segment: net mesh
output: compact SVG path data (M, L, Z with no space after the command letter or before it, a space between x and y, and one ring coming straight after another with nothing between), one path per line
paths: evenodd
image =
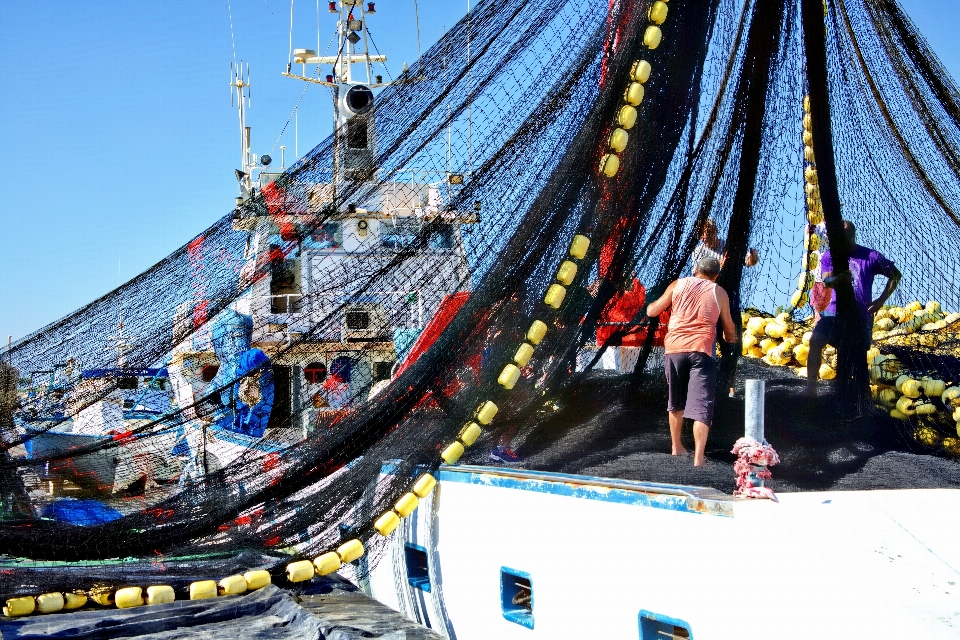
M312 559L353 538L363 541L371 559L354 567L359 576L376 560L385 540L373 526L458 440L471 444L471 423L483 429L462 460L485 461L492 446L514 444L531 467L684 482L732 490L729 448L743 425L742 401L726 400L725 388L746 377L769 380L768 403L780 407L767 432L781 453L780 488L805 490L844 486L960 486L954 392L960 379L960 258L960 113L956 86L894 0L834 0L826 6L824 52L833 163L815 162L803 105L812 80L799 0L672 2L661 26L662 3L493 0L480 3L378 98L369 121L377 152L363 157L346 126L173 254L113 292L14 344L2 373L2 595L192 579L262 567L279 574L291 559ZM665 385L661 368L663 327L643 319L644 303L689 269L708 218L716 226L726 258L719 282L730 294L736 322L747 330L735 353L725 354L710 459L722 462L697 475L666 455ZM859 241L895 261L904 278L875 325L871 383L877 406L862 407L838 384L823 383L816 399L799 395L802 335L813 325L807 294L821 276L813 263L840 230L828 196L811 189L810 168L835 176L843 217L856 223ZM886 476L881 458L914 472ZM844 369L829 350L827 368ZM760 263L746 267L753 248ZM649 79L636 64L649 61Z

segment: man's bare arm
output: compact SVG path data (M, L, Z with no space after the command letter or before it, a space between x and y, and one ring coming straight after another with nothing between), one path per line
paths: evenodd
M676 280L669 284L662 296L647 307L647 315L650 317L656 317L672 305L672 298L677 282Z
M722 287L717 286L716 291L716 295L720 310L720 316L722 327L724 340L728 343L736 343L738 339L736 328L731 315L728 295Z
M831 272L825 272L822 274L824 286L829 289L835 289L838 284L845 283L852 283L852 273L848 270L846 271L835 274Z
M902 273L894 266L892 274L888 276L888 280L884 290L879 298L871 303L868 308L871 314L875 314L885 303L897 288L902 277Z

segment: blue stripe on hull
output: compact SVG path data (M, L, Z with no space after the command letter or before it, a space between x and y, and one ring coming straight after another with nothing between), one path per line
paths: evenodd
M733 497L713 490L689 486L607 479L558 473L485 467L457 466L440 468L437 475L439 482L452 482L536 492L606 502L650 507L681 512L728 516L733 516Z

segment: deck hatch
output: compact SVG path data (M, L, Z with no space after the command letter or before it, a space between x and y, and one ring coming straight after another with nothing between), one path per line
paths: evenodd
M645 610L641 610L639 614L639 640L692 640L693 635L689 624L682 620Z
M530 629L534 628L532 581L529 573L505 567L501 567L501 602L503 618Z
M425 548L417 545L407 543L405 546L405 557L407 572L407 580L410 585L427 593L431 592L431 585L429 576L427 552Z

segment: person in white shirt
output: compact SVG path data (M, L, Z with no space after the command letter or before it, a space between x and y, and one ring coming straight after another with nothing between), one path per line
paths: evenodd
M722 269L727 257L724 241L719 236L717 227L713 219L707 218L704 222L701 232L700 241L693 251L692 262L695 266L702 258L709 257L718 260ZM752 267L759 263L759 256L756 249L750 248L744 260L745 266Z

